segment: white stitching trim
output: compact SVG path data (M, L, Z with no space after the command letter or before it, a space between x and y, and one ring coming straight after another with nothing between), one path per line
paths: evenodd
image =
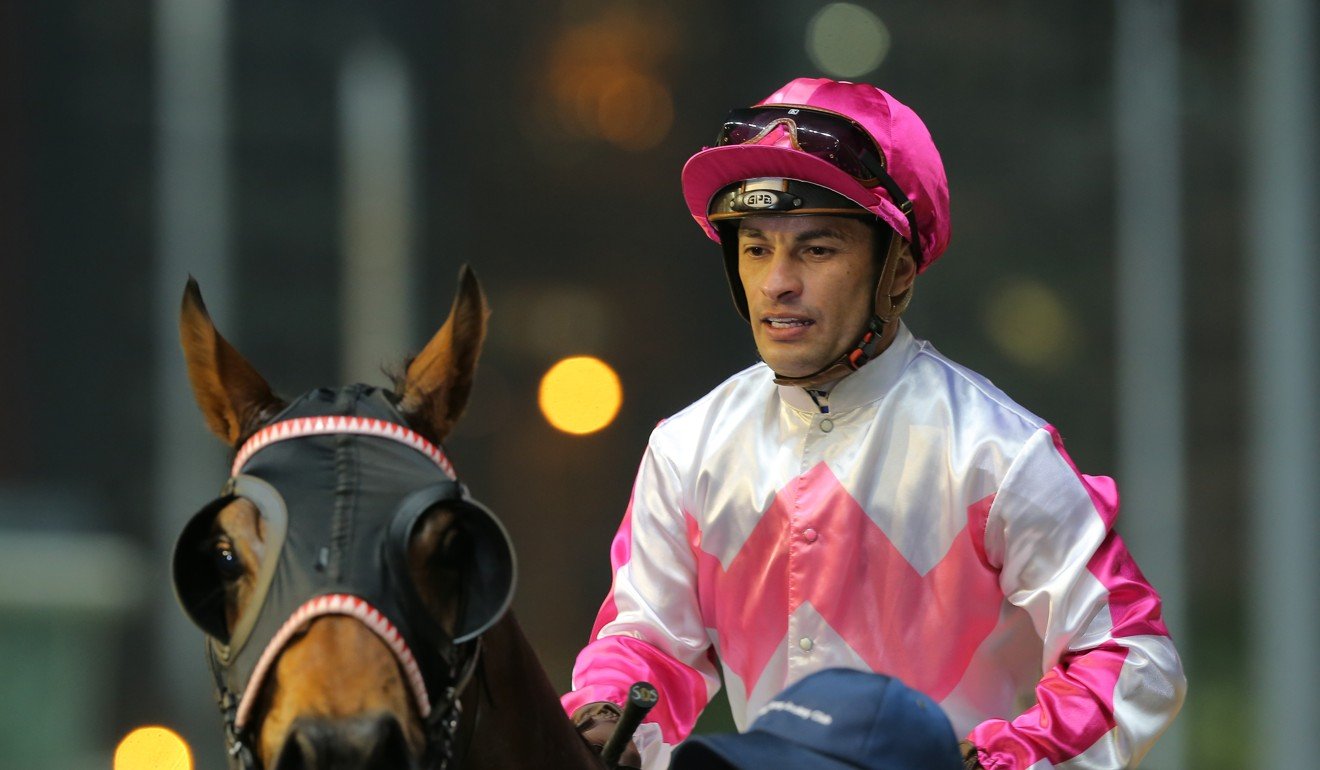
M238 706L235 719L235 729L242 730L250 716L265 677L279 655L294 635L313 619L329 615L344 615L358 619L386 643L402 667L423 720L430 715L431 707L424 679L414 656L395 626L381 613L361 598L346 594L330 594L317 597L303 604L284 623L264 650L255 667Z
M457 480L455 470L444 452L419 434L403 425L379 419L350 416L290 418L264 427L246 441L238 451L231 469L231 476L237 476L245 464L260 450L274 443L299 437L345 433L380 437L404 444L424 454L452 479Z

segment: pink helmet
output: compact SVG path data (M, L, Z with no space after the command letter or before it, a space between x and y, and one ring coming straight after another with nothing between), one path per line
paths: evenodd
M710 219L715 196L730 185L747 180L767 178L798 180L838 193L875 215L912 243L911 222L915 221L919 237L918 271L923 271L945 251L950 237L948 185L942 161L927 128L915 112L879 88L866 84L798 77L759 103L756 108L778 106L803 108L818 118L820 112L860 128L880 155L873 179L864 179L858 170L869 168L865 162L849 164L841 161L836 147L824 151L798 141L804 130L796 124L797 114L768 121L757 135L730 139L728 122L722 145L700 151L688 160L681 174L684 196L691 214L711 239L720 242L719 232ZM810 208L795 213L814 213Z

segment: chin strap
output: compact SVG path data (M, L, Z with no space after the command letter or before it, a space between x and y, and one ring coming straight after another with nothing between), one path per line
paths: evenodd
M891 236L884 263L873 301L873 311L865 331L858 342L832 362L814 373L800 377L791 377L775 373L774 383L784 385L812 388L834 381L858 369L883 352L887 327L898 319L908 306L914 290L912 285L897 299L889 293L895 277L902 241L896 234ZM885 313L880 312L881 306L888 307Z

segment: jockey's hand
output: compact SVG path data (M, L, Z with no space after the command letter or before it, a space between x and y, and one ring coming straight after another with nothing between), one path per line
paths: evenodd
M601 752L609 739L622 715L622 709L614 703L606 702L596 702L581 707L573 714L572 719L582 737L597 755ZM639 770L641 766L640 753L631 740L621 755L618 766L620 770L628 769Z
M984 770L983 766L979 763L979 759L976 747L970 741L962 740L959 745L963 761L964 770Z

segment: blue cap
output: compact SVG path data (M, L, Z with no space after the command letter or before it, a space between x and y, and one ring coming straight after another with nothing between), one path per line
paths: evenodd
M932 699L887 675L838 668L819 671L788 687L759 712L748 733L695 736L676 748L670 770L769 770L810 768L828 770L963 770L957 739L946 715Z

